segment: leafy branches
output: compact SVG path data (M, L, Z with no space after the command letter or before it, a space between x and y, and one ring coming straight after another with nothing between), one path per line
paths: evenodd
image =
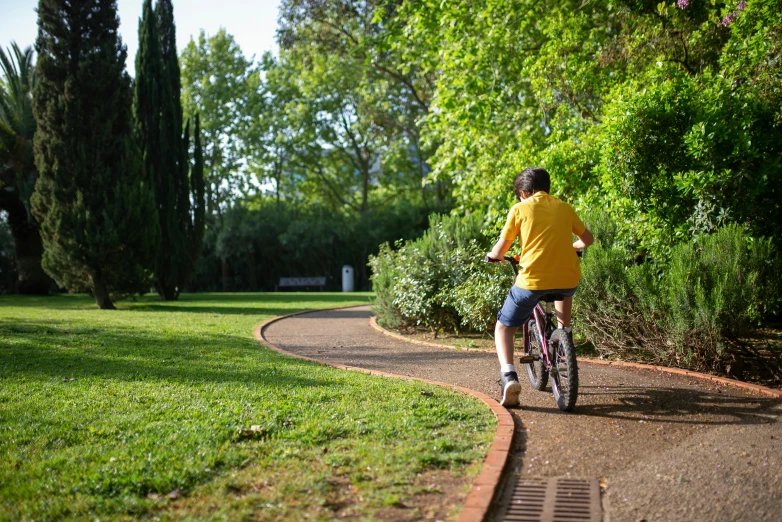
M209 38L202 30L197 40L191 40L181 56L182 102L185 118L192 119L199 113L201 125L207 205L207 214L220 216L230 202L243 194L249 193L253 184L252 175L245 160L246 147L250 146L245 139L247 122L257 116L248 112L258 87L258 72L246 58L232 36L223 29Z

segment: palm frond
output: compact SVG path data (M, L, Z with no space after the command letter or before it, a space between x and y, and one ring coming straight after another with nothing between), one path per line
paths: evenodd
M4 81L0 89L0 120L18 135L26 139L31 139L35 131L35 122L32 110L32 94L35 83L34 53L32 47L28 47L23 50L13 41L7 53L0 47L0 71L2 71Z

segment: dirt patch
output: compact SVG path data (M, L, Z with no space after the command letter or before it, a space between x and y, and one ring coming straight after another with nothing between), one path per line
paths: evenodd
M758 329L755 335L745 340L744 357L729 365L726 370L730 376L741 380L775 388L782 388L782 328L779 324Z
M447 471L439 470L434 470L418 474L413 484L413 489L416 493L409 497L397 499L387 498L388 505L373 514L379 520L397 521L438 520L443 521L455 519L458 514L458 508L454 507L463 505L468 492L475 477L459 476ZM340 513L336 515L341 517Z

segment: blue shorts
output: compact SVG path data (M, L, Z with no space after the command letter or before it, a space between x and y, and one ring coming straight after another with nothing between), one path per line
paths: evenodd
M530 290L520 288L514 284L511 288L507 297L502 307L497 314L497 320L504 325L510 327L521 327L531 314L534 308L541 298L547 294L555 293L568 297L572 297L575 293L577 288L565 289L539 290Z

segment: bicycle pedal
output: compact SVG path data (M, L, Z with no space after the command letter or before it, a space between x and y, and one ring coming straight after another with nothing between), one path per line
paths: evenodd
M540 357L536 355L526 355L524 356L520 356L519 359L519 363L522 364L531 364L540 360Z

